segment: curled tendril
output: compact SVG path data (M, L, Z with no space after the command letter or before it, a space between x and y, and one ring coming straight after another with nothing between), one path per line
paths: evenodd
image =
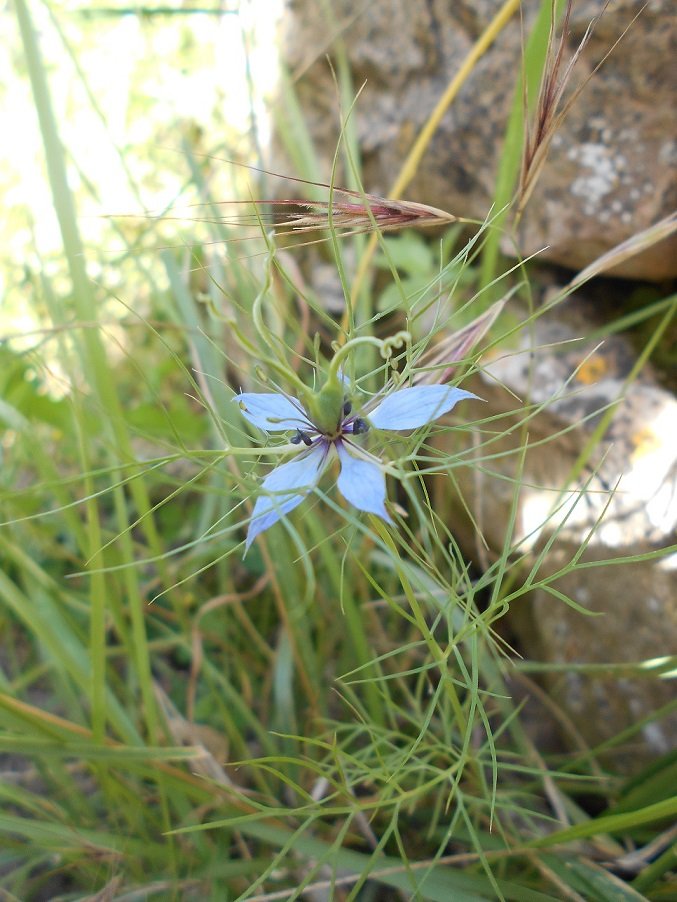
M411 334L405 330L401 330L389 338L381 340L381 355L385 360L389 360L392 356L394 350L398 350L411 341Z

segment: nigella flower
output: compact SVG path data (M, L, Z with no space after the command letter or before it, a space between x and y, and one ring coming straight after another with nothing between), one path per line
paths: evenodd
M351 403L333 395L332 404L317 405L314 415L298 400L281 393L240 393L235 398L244 417L252 424L268 432L292 431L291 442L299 448L296 458L276 467L262 482L263 493L255 503L246 540L246 550L256 537L301 503L315 486L333 457L337 456L341 467L336 485L344 498L359 510L377 515L387 522L393 522L385 506L386 496L385 474L379 459L363 449L355 440L372 426L380 430L398 431L415 429L430 423L451 410L459 400L478 396L459 388L437 384L402 388L372 402L371 409L362 416L353 415ZM314 398L322 399L322 391Z

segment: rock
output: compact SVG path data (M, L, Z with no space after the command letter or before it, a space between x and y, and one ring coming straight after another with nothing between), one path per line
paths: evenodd
M461 467L453 471L463 498L490 550L482 549L476 528L457 505L453 528L465 552L481 565L483 557L495 558L502 552L514 506L513 554L525 553L524 575L544 552L528 594L515 600L513 624L526 657L551 664L632 665L677 653L677 553L658 555L633 563L622 563L627 556L657 552L676 543L677 519L677 399L655 383L650 373L624 387L635 360L629 342L617 335L602 343L577 340L583 332L577 306L571 299L520 333L519 346L483 359L483 377L469 387L488 401L487 415L496 417L479 434L476 452L482 467ZM674 698L674 688L647 669L618 667L604 673L575 666L549 679L550 690L591 746L611 738ZM677 714L646 726L636 738L639 747L652 754L665 752L677 738ZM591 459L586 460L586 444L610 409L614 413ZM579 607L603 616L587 616L549 591L551 587ZM578 565L569 570L568 564L580 553ZM576 477L576 465L582 458L584 466ZM444 500L437 498L436 507L443 510Z
M586 617L543 590L537 590L530 601L531 630L525 643L530 658L562 666L562 673L549 675L547 681L550 696L565 710L578 732L592 748L636 724L641 726L636 734L623 742L615 761L627 771L635 770L640 759L666 754L674 749L677 736L677 717L675 713L663 718L652 718L651 714L674 700L674 684L668 675L661 680L660 674L670 668L660 666L661 656L675 653L677 646L677 555L631 564L612 564L618 553L596 544L582 557L586 569L578 569L552 582L552 586L582 607L602 616ZM559 542L540 573L548 578L573 558L579 545ZM601 566L587 569L597 561L603 562ZM610 665L600 670L599 664Z
M506 389L533 406L543 406L528 425L530 470L538 482L532 491L528 488L514 538L533 548L541 540L541 522L555 505L559 512L547 520L549 529L557 522L561 538L580 543L594 526L594 543L613 549L660 547L668 541L677 526L677 443L677 400L645 374L624 390L624 384L634 364L634 355L626 338L616 335L601 343L580 340L584 321L570 300L566 320L552 314L536 322L532 330L524 329L519 348L482 361L489 383L478 391L498 411L514 411L516 402ZM587 462L579 480L590 481L583 495L579 486L561 497L551 495L565 484L590 435L611 408L616 408L593 459ZM521 439L515 430L498 444L519 447ZM527 410L518 408L516 420L524 420Z
M670 0L656 0L647 6L579 97L553 143L549 157L520 228L520 251L525 256L547 247L543 257L576 270L677 207L677 137L673 121L676 20ZM323 16L323 5L309 0L287 0L283 54L293 74L300 73L295 88L328 174L339 133L335 85L324 55L331 52L333 35L341 35L356 88L367 80L353 113L363 156L365 188L375 193L386 194L412 144L458 67L501 4L496 0L449 3L438 0L373 0L356 8L352 0L332 2L332 23ZM445 116L407 193L407 198L440 207L460 216L484 218L490 210L502 141L520 64L520 23L517 15L478 64ZM642 0L623 0L606 11L575 68L572 86L582 83L640 9ZM615 275L658 280L677 274L677 240L669 239L622 264ZM567 47L573 53L600 4L588 0L574 4ZM527 28L532 22L536 3L525 4Z

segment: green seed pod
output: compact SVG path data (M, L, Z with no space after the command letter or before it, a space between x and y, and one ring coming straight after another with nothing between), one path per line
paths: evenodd
M321 390L309 398L309 412L316 427L325 435L332 436L338 431L343 414L344 396L344 388L339 379L330 375Z

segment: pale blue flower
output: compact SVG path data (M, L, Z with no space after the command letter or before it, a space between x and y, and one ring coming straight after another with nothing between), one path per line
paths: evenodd
M391 431L416 429L433 421L450 411L461 400L478 396L459 388L437 384L402 388L369 403L362 417L354 415L349 401L344 404L338 416L335 430L323 431L317 427L301 402L280 393L241 393L234 397L244 417L252 424L267 432L294 431L291 442L300 448L295 458L274 468L262 482L263 492L256 501L250 522L246 542L247 550L256 537L301 503L316 485L330 461L337 455L341 467L337 485L344 498L359 510L377 515L390 524L392 519L385 507L386 495L385 475L379 459L368 453L356 443L355 437L368 431L369 427Z

